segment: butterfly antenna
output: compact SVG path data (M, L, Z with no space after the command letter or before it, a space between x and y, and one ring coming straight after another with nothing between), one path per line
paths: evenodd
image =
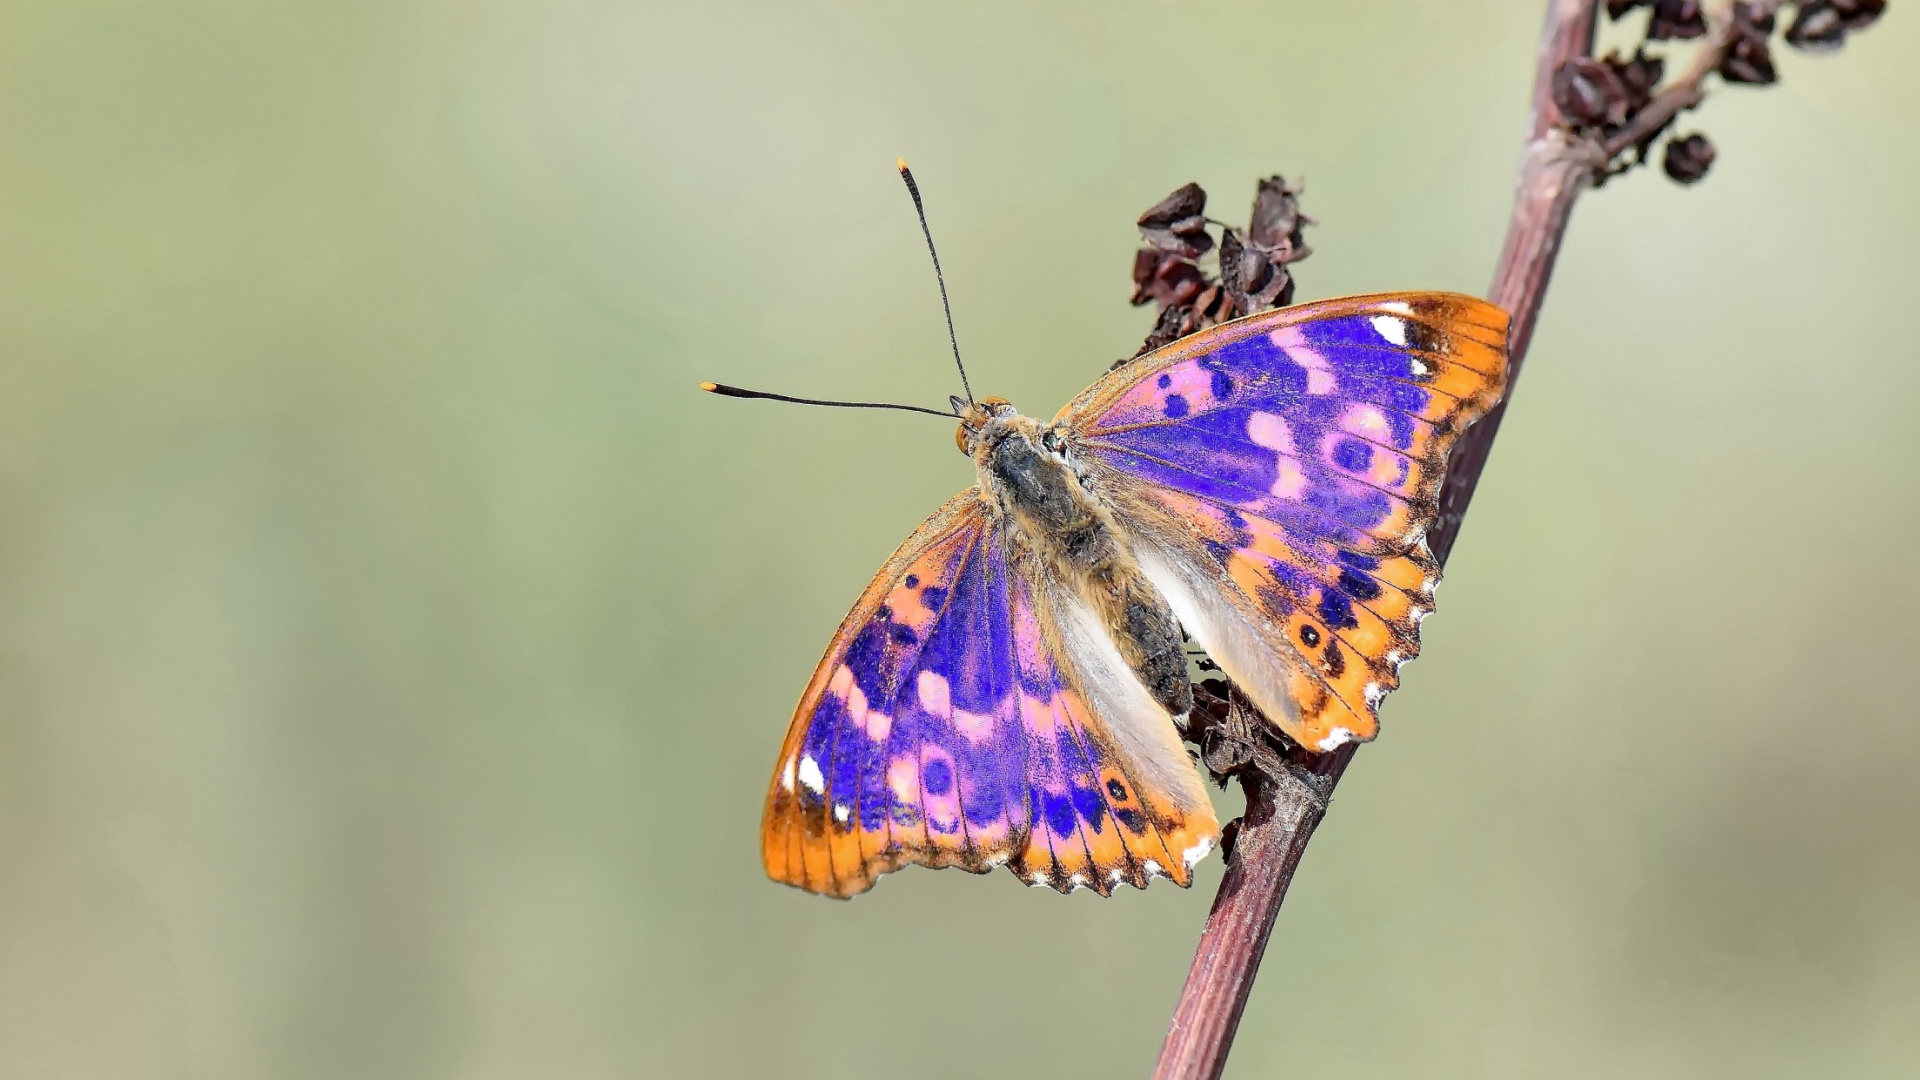
M904 158L897 158L896 166L910 193L933 262L949 333L950 343L969 405L974 401L957 344L950 304L937 254L927 221L920 192Z
M927 414L950 420L956 418L956 413L903 404L859 402L802 398L774 393L750 390L713 382L703 382L699 385L701 390L721 396L750 399L765 399L807 405L835 407L896 410Z

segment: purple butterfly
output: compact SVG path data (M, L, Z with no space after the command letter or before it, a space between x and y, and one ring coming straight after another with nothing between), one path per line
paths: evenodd
M1314 751L1375 737L1378 705L1414 654L1440 569L1425 545L1449 448L1460 431L1499 400L1505 382L1507 313L1479 299L1444 293L1396 293L1331 300L1256 314L1182 339L1108 373L1046 423L997 398L955 402L959 440L979 479L925 521L885 563L840 627L798 705L767 796L762 835L764 865L774 880L842 898L867 890L880 875L908 864L986 871L1004 863L1030 884L1100 892L1165 875L1184 887L1220 833L1210 800L1180 741L1193 702L1182 635L1190 636L1288 737Z

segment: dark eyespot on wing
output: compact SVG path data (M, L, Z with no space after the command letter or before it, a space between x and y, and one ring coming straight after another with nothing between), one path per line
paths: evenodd
M1337 643L1329 641L1323 653L1323 660L1324 670L1328 677L1337 680L1344 675L1346 668L1345 658Z

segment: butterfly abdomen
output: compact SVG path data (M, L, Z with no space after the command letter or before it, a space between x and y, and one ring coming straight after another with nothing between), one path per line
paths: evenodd
M1155 699L1175 718L1184 718L1192 706L1192 695L1180 626L1168 605L1136 569L1127 579L1117 582L1108 616L1108 632Z
M1124 531L1094 495L1086 490L1064 454L1047 448L1045 435L1031 418L1014 416L983 431L977 460L984 487L1004 514L1012 520L1033 552L1052 567L1056 579L1070 583L1091 609L1122 658L1152 696L1173 717L1183 717L1193 705L1180 627L1170 608L1133 559Z

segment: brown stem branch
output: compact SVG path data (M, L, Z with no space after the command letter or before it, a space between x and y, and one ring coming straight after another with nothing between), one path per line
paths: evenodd
M1301 856L1357 746L1351 744L1328 754L1296 754L1283 776L1267 776L1254 769L1241 774L1247 805L1222 884L1209 915L1155 1071L1156 1080L1215 1080L1220 1076L1274 922ZM1591 53L1598 0L1551 0L1536 72L1529 134L1507 238L1488 298L1511 312L1509 390L1523 360L1573 204L1609 159L1595 142L1565 135L1551 89L1553 75L1565 61ZM1450 551L1504 411L1504 403L1465 433L1454 451L1440 501L1440 518L1428 536L1431 548L1443 563Z
M1601 149L1609 162L1657 135L1680 113L1698 105L1705 97L1704 80L1719 67L1735 37L1736 29L1731 8L1721 8L1708 13L1712 26L1686 70L1664 88L1621 127L1607 136ZM1772 15L1780 6L1778 0L1750 0L1748 7L1756 15Z

